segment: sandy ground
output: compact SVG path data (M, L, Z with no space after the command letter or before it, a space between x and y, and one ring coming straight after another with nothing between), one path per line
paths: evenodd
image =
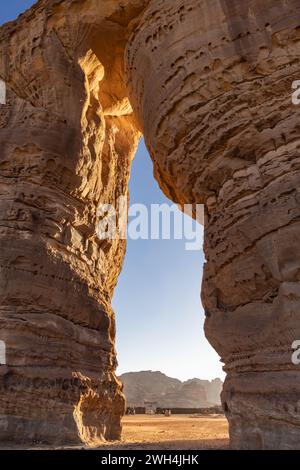
M137 449L150 450L195 450L218 449L228 449L228 427L226 419L222 415L210 416L184 415L174 415L170 417L166 417L159 415L152 416L144 415L137 415L123 417L123 435L121 443L110 444L100 447L104 449L125 450Z
M174 415L170 417L165 417L161 415L137 415L123 417L123 433L121 442L108 443L94 449L97 450L213 450L217 450L228 449L228 427L226 419L221 415L202 416L194 415ZM46 446L24 447L13 444L9 445L0 446L0 450L6 450L11 449L18 450L22 449L31 450L70 450L87 449L84 447L58 447Z

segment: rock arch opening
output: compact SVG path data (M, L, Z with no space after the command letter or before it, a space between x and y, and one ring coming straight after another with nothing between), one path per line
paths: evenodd
M116 316L117 333L118 375L126 372L147 370L162 371L168 376L186 380L196 377L213 379L222 375L221 364L218 368L218 358L205 340L203 330L204 315L201 308L200 297L201 273L204 261L203 250L203 227L188 223L184 226L183 214L163 195L153 177L153 166L142 140L132 166L130 182L129 239L127 241L127 253L114 295L113 306ZM138 217L139 223L136 234L130 228ZM198 407L205 407L204 400L199 400ZM163 230L163 217L166 225L167 230ZM138 212L142 209L147 212L144 219L144 212ZM145 229L140 228L145 221Z
M168 197L178 203L204 203L206 208L205 248L206 258L202 295L206 313L206 335L225 363L227 375L222 398L227 405L232 447L239 448L299 448L299 367L291 362L291 344L299 338L299 194L299 109L291 101L291 83L299 78L300 39L299 35L300 9L298 0L274 1L204 0L133 0L104 2L100 10L91 0L41 0L17 20L0 28L0 79L6 83L6 103L0 105L1 251L1 330L6 342L7 364L1 370L1 394L0 439L16 441L79 442L81 437L89 444L120 437L120 418L125 406L115 371L115 330L111 299L126 247L122 240L100 243L95 232L97 204L102 200L113 203L127 191L130 164L142 131L154 164L156 177Z

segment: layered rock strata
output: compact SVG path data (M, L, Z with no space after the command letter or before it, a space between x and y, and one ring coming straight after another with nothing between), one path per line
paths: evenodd
M292 82L300 79L300 6L298 0L283 1L235 0L185 1L157 0L151 2L141 21L142 28L136 29L127 49L127 76L131 99L155 165L156 176L166 194L179 203L204 203L206 208L205 233L205 263L202 298L206 314L205 330L208 339L221 356L227 373L222 399L229 422L231 445L235 448L300 448L300 368L292 363L292 342L300 338L300 288L299 284L300 266L300 201L299 187L300 179L299 136L300 108L292 105Z
M0 318L1 338L6 344L6 366L0 367L0 440L21 443L43 442L55 444L84 442L92 446L104 439L119 439L121 430L120 418L124 411L124 401L120 382L116 379L115 326L111 298L121 267L125 249L125 240L100 240L97 236L97 208L101 202L112 204L118 209L118 196L127 196L130 165L140 135L135 126L123 78L124 49L130 20L140 13L143 2L126 2L129 8L124 12L123 2L109 1L40 1L16 21L0 28L0 77L7 85L7 104L0 107L0 266Z
M202 293L208 339L222 357L227 375L222 398L229 422L231 443L233 448L299 448L300 423L299 412L300 389L299 368L291 362L293 340L300 339L299 240L299 128L300 108L291 104L292 81L299 80L300 38L300 6L298 0L91 0L40 0L30 11L0 29L0 77L7 85L7 104L0 106L0 236L1 240L0 313L1 341L6 341L6 365L0 367L0 439L17 442L75 443L82 441L95 446L100 440L119 438L124 402L120 384L115 376L114 317L110 302L126 248L123 240L100 241L96 236L97 208L100 202L117 204L119 195L127 195L130 163L142 130L154 164L156 177L165 193L176 203L206 204L205 239L206 260Z

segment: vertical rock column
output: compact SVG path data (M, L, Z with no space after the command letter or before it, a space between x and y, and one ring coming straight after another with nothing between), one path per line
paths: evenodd
M133 123L122 77L125 38L123 29L118 22L118 3L108 2L98 12L96 2L41 1L16 21L0 28L0 78L6 82L7 101L0 110L0 340L6 342L6 366L0 366L0 441L31 444L39 442L57 444L84 442L92 446L104 439L118 439L121 431L120 418L124 410L124 400L120 384L115 375L116 362L114 317L110 301L123 260L125 244L122 240L99 241L96 234L98 203L110 203L117 207L119 196L126 196L131 160L140 136ZM117 22L108 20L115 13Z
M292 342L300 337L300 132L300 107L292 106L292 81L300 79L300 8L298 0L285 1L261 0L152 0L129 44L126 57L128 84L132 103L154 162L156 176L164 192L177 203L204 203L206 207L205 238L206 260L202 292L202 299L206 315L205 329L207 337L224 362L227 375L222 396L223 404L229 422L231 447L241 449L300 448L300 368L292 363Z

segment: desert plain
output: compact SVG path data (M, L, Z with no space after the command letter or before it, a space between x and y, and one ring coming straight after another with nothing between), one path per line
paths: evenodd
M228 424L224 416L220 415L201 416L195 415L174 415L170 417L166 417L162 415L136 415L123 417L123 426L122 441L108 444L102 446L106 450L193 450L222 450L227 449L229 445L228 432Z

